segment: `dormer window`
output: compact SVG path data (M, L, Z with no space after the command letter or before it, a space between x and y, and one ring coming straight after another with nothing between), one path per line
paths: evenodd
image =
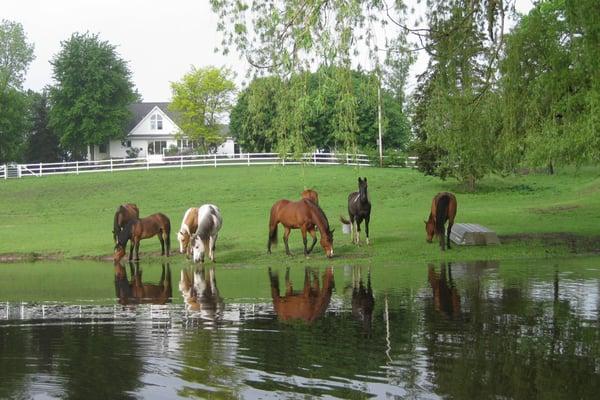
M150 121L151 125L151 130L162 130L163 128L163 120L161 115L157 114L153 114L151 117Z

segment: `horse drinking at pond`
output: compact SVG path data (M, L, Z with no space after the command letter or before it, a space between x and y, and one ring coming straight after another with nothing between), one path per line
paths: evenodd
M215 258L214 253L216 245L216 241L218 237L218 233L222 226L222 217L219 209L217 206L210 204L204 204L198 210L198 217L197 228L192 237L191 241L194 262L202 261L204 263L205 253L208 253L210 261L215 262Z
M295 202L283 199L278 201L272 206L270 214L269 227L268 252L270 254L272 245L277 243L277 238L278 224L281 223L285 227L284 239L286 254L291 255L289 250L288 239L292 229L301 229L304 247L304 254L307 255L311 253L317 241L315 227L316 225L321 236L320 243L329 258L333 256L333 234L334 230L330 228L327 218L321 208L311 200L305 199ZM312 236L313 242L309 250L307 248L307 232Z
M450 248L450 236L457 210L457 203L455 195L449 192L439 192L433 199L431 208L431 212L427 221L424 221L427 235L427 242L431 243L434 236L437 235L439 239L440 248L444 251L446 242L449 250ZM444 240L444 226L447 220L448 221L447 234L447 241Z
M191 246L190 244L192 236L197 231L198 225L198 208L192 207L187 210L184 215L179 232L177 234L177 239L180 245L180 253L184 254L185 253L188 258L191 253Z
M125 203L127 204L120 205L117 209L114 216L113 233L113 239L116 244L117 242L117 235L129 221L139 218L139 210L136 204L130 203Z
M301 197L304 199L307 199L312 201L316 204L318 205L319 203L318 193L314 190L310 189L306 189L301 193Z
M358 181L358 185L359 191L349 194L348 199L348 212L350 220L346 220L343 216L340 219L342 223L351 225L351 236L352 242L358 245L360 241L360 233L361 229L360 225L363 220L365 221L366 240L367 246L369 243L369 226L371 209L371 205L368 194L368 189L367 178L361 179L359 176Z
M165 243L166 245L166 256L169 257L170 247L170 221L168 217L161 213L156 213L144 218L132 220L119 232L115 249L115 259L117 254L124 254L127 243L131 239L131 244L129 258L131 261L135 247L136 259L139 260L139 251L140 241L157 235L161 244L161 255L165 255Z

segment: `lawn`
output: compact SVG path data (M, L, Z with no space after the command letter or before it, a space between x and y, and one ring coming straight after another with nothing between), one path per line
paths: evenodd
M0 254L6 259L34 254L64 258L109 256L112 252L112 221L115 209L120 203L133 202L138 205L142 216L161 211L172 219L172 251L177 252L176 232L186 208L212 202L221 208L224 221L217 245L216 257L219 264L242 266L258 266L303 264L320 265L375 264L394 264L400 262L451 260L498 259L568 256L573 253L591 253L599 250L600 212L600 170L595 168L561 171L552 176L536 174L503 177L491 176L482 181L476 193L467 192L454 181L444 181L407 169L356 168L343 166L266 166L174 169L45 177L1 181L0 186ZM289 241L294 257L285 256L282 241L271 256L266 253L268 216L271 205L280 198L296 199L307 186L319 191L321 206L336 229L334 246L336 257L328 261L318 244L308 261L302 254L302 243L299 231L293 231ZM455 247L442 254L437 244L426 244L423 220L427 217L432 198L438 191L455 191L458 202L457 222L479 223L497 231L504 243L500 246L478 247ZM347 194L357 190L357 176L368 176L370 198L373 205L371 223L371 245L357 247L351 244L349 235L342 235L339 216L346 213ZM142 241L141 259L156 258L160 246L157 238Z

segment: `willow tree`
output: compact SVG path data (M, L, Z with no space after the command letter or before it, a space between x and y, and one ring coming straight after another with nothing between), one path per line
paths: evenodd
M390 7L382 0L367 1L351 0L211 0L212 7L219 17L218 29L225 35L220 50L226 53L234 49L244 56L257 75L276 74L288 85L285 96L278 101L284 118L280 120L280 152L300 153L307 148L304 118L309 107L307 79L290 79L293 75L308 78L307 73L315 70L315 66L340 67L336 76L339 97L335 105L337 123L334 133L338 142L346 151L356 151L356 136L359 129L356 112L357 97L353 91L351 70L354 58L361 53L368 54L374 69L379 65L381 43L404 43L405 28L402 24L406 9L403 1L395 1ZM323 79L323 90L327 89L333 82ZM389 25L396 26L392 33L387 33L384 28ZM398 47L394 51L404 51Z

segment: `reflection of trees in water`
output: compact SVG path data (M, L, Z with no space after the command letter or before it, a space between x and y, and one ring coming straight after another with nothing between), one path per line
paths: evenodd
M600 356L600 331L595 324L590 324L577 315L567 301L560 301L557 293L560 289L557 273L551 287L555 295L548 299L538 299L529 295L531 282L527 279L513 279L500 282L482 279L481 273L468 273L474 269L472 265L452 266L447 268L461 268L466 271L461 282L463 302L462 317L459 321L450 321L437 310L435 292L430 305L425 310L424 341L438 394L459 398L485 398L494 397L523 398L594 398L600 389L600 383L597 360ZM450 305L441 305L442 309L448 310ZM441 272L447 267L442 265Z
M125 328L112 325L86 325L65 326L49 325L35 325L27 329L22 326L3 327L0 337L0 353L4 359L9 361L0 363L0 373L2 377L0 388L0 398L28 398L40 393L62 398L128 398L127 393L132 393L142 386L141 378L143 366L142 359L134 352L137 347L135 336L135 326ZM55 392L47 393L48 386L36 380L43 375L52 375L61 377L59 381L53 381L56 385Z

